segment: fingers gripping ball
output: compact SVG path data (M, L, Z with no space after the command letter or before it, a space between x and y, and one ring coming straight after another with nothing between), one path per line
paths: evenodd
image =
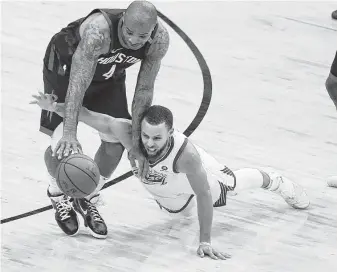
M57 184L62 192L67 195L74 198L83 198L91 194L97 187L99 183L100 178L100 174L99 169L96 163L89 157L83 154L75 154L69 156L62 160L56 170L56 180Z

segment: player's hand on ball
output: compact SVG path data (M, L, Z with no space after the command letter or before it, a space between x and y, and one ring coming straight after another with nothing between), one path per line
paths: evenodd
M138 146L134 146L129 152L128 154L128 158L130 161L131 166L135 175L139 178L144 179L146 176L149 170L149 165L148 161L143 153ZM138 162L138 167L136 164L136 159Z
M208 243L200 243L199 247L197 251L197 254L202 258L206 256L208 256L213 259L215 260L222 259L220 260L225 260L231 257L229 254L222 253L216 250Z
M54 110L55 112L55 106L57 98L57 96L53 94L45 94L41 92L39 92L39 95L32 95L32 96L35 100L32 101L28 104L37 104L41 109L53 112Z
M59 160L70 155L70 154L74 154L81 153L82 155L82 148L77 138L71 135L63 135L63 136L59 141L56 146L53 153L53 156L57 156Z

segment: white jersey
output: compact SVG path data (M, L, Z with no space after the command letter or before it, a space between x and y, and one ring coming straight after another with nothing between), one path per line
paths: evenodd
M168 151L156 162L150 165L149 172L145 179L142 180L142 183L147 190L161 203L165 202L165 199L183 199L187 200L194 193L187 178L186 174L177 172L176 163L188 142L188 138L181 133L175 131L170 141ZM194 144L195 147L198 151L207 174L209 184L211 189L213 200L215 201L219 199L221 189L219 185L219 181L227 186L234 186L235 181L235 177L227 172L224 172L224 166L222 165L202 149ZM181 204L177 203L177 209Z

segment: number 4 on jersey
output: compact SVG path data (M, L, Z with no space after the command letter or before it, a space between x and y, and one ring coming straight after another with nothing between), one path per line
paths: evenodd
M104 76L106 80L112 77L116 68L116 66L114 63L111 67L111 69L106 73L102 75Z

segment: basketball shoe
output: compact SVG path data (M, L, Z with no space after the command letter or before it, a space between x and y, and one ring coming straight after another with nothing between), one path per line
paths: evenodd
M74 199L74 203L73 204L75 211L76 211L81 214L82 218L83 216L85 226L88 227L92 235L96 238L103 239L107 237L107 227L103 219L99 213L95 205L88 200L84 198L80 199Z
M70 200L71 199L63 194L61 194L56 196L52 196L47 189L47 194L51 201L52 205L55 210L55 219L58 225L64 233L70 236L73 236L77 234L79 230L79 223L77 215L71 204Z
M307 208L310 204L309 199L303 188L303 187L287 178L284 177L275 172L269 174L270 179L270 183L267 189L281 196L285 200L287 204L294 208L299 209L303 209Z

